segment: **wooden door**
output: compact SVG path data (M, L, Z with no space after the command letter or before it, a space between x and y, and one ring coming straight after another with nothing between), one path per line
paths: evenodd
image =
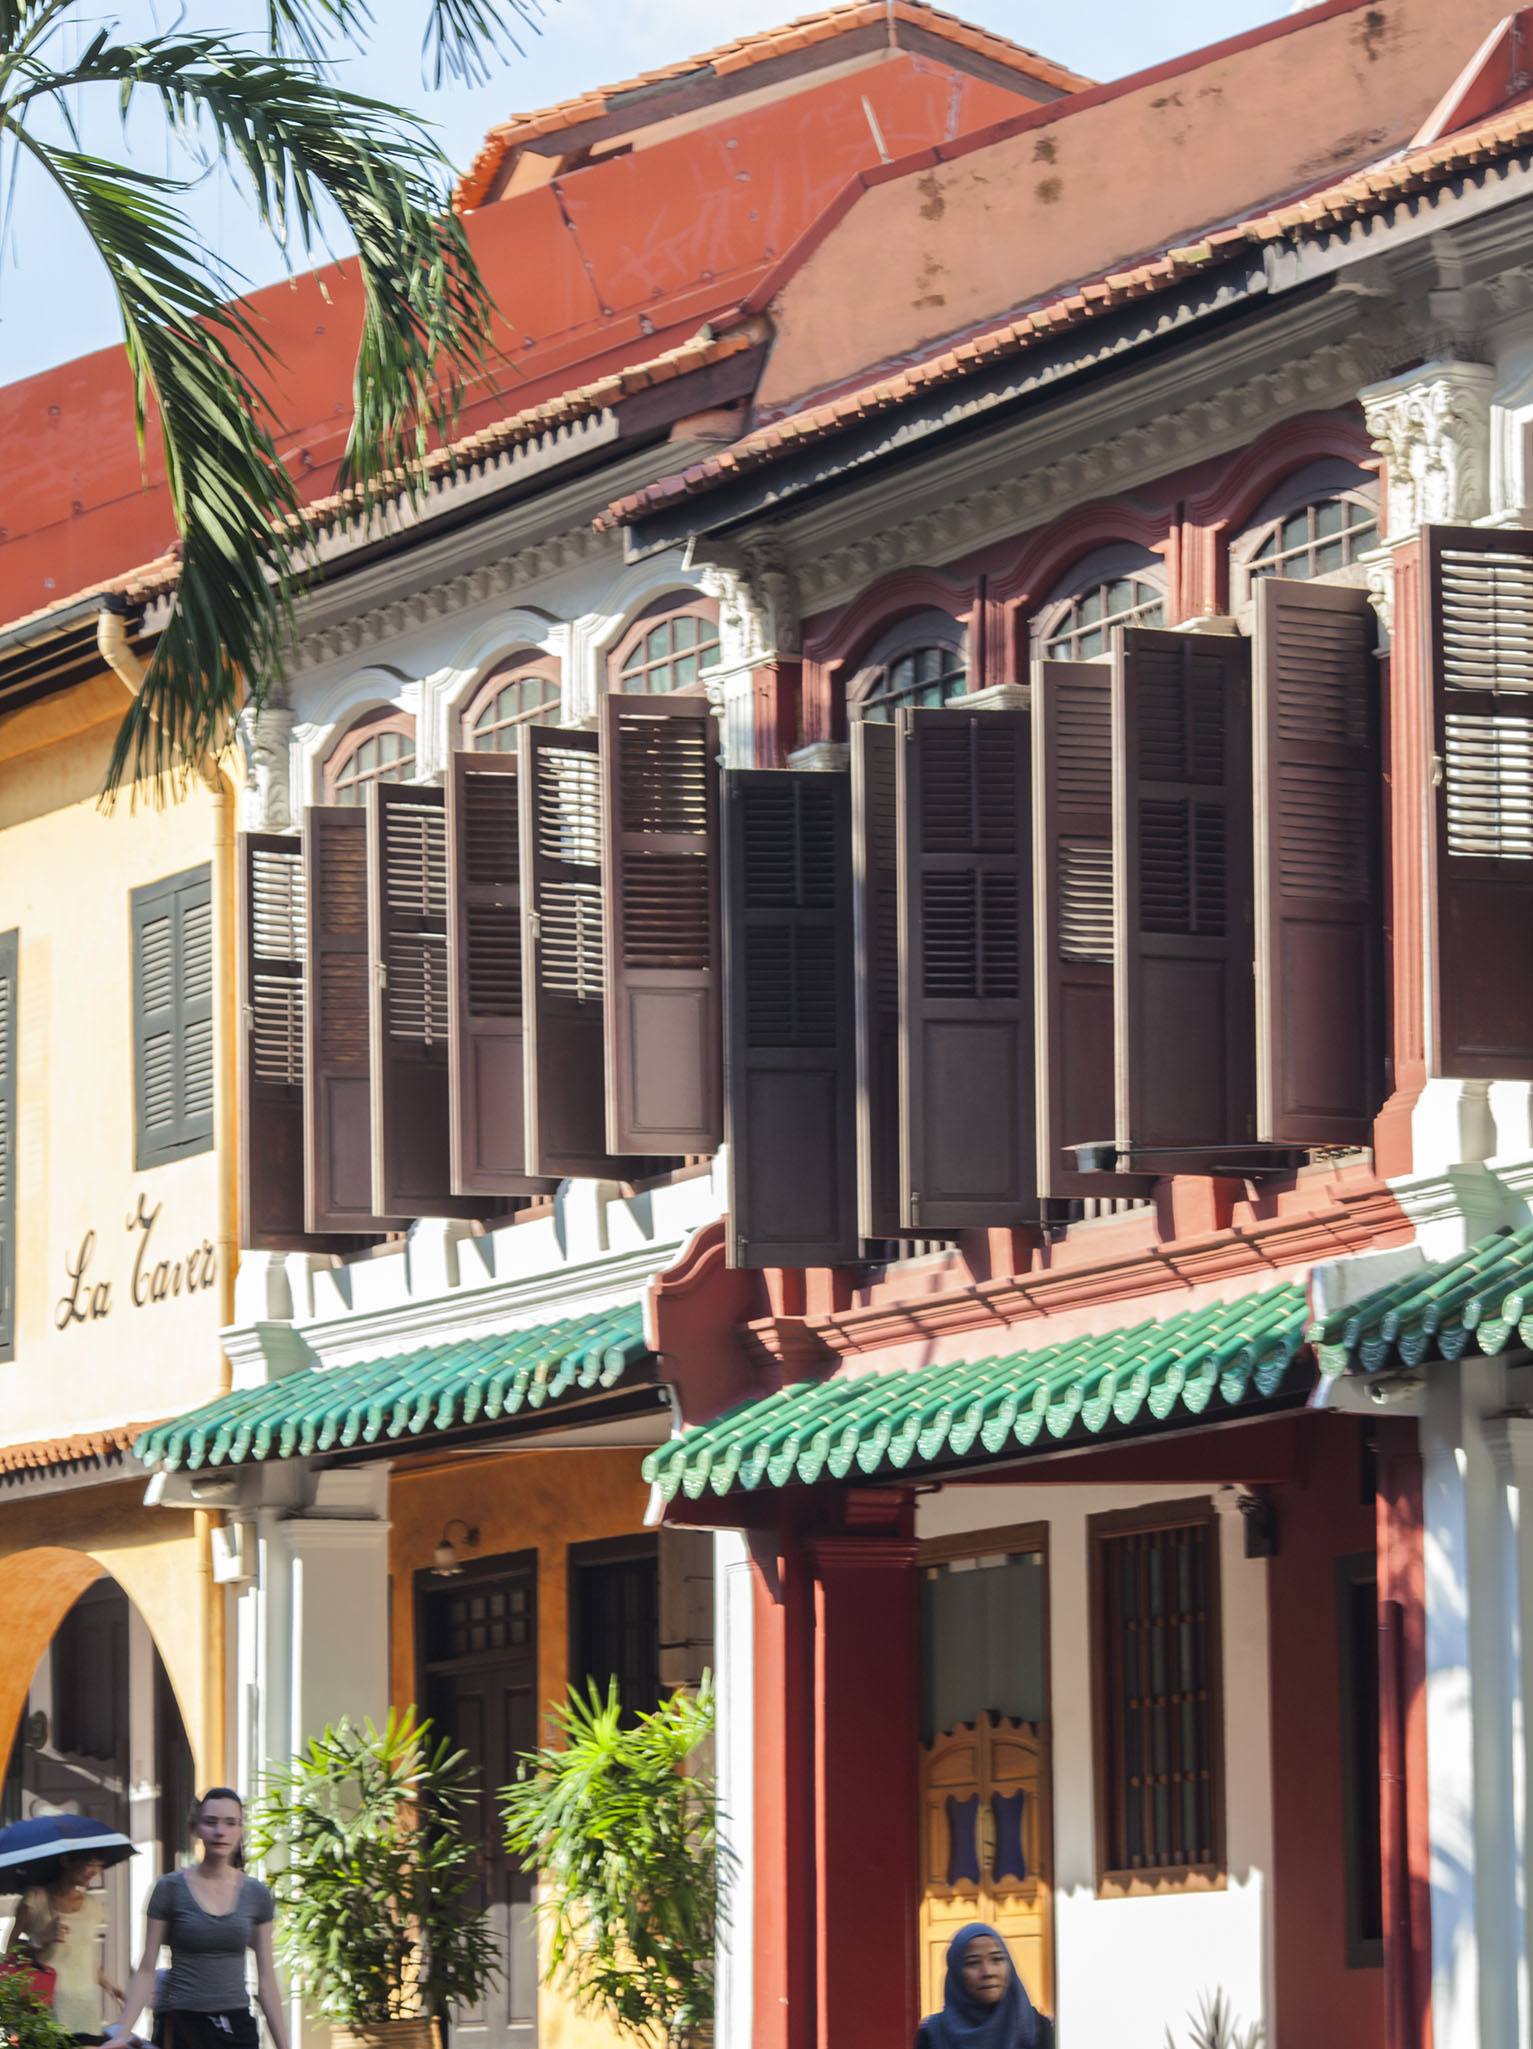
M477 1795L465 1814L465 1829L480 1845L479 1881L470 1905L487 1911L502 1963L502 1979L477 2006L454 2011L451 2031L455 2049L533 2049L537 2039L537 1949L533 1901L534 1873L505 1851L499 1794L515 1775L518 1756L536 1746L537 1734L535 1581L531 1565L508 1568L488 1560L485 1567L430 1586L423 1599L424 1696L436 1730L462 1748L477 1771Z
M942 2008L947 1947L959 1928L972 1921L988 1923L1004 1937L1035 2006L1053 2014L1052 1844L1048 1742L1045 1726L989 1714L942 1734L922 1748L920 1778L922 1900L920 1914L923 2012Z

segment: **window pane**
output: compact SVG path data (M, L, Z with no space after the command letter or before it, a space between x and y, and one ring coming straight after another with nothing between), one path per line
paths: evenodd
M1320 502L1315 508L1317 537L1325 537L1339 533L1344 525L1346 508L1342 500L1333 499Z
M699 621L695 615L680 615L673 620L673 646L677 649L691 648L697 645L699 637Z

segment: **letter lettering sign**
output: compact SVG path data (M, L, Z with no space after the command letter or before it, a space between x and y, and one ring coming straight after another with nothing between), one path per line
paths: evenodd
M162 1257L154 1236L163 1205L149 1205L141 1193L124 1223L127 1234L128 1294L133 1308L149 1307L181 1296L206 1292L215 1285L218 1270L217 1249L208 1238ZM96 1231L88 1228L75 1254L64 1256L67 1285L55 1308L55 1326L62 1332L74 1325L102 1320L111 1314L114 1305L112 1280L97 1278L91 1271L97 1248Z

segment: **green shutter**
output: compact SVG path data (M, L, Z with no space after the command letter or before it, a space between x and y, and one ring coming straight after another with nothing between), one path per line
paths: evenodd
M134 890L131 901L136 1120L135 1166L141 1170L211 1148L213 1137L214 1086L212 905L210 870L206 865Z
M0 934L0 1361L12 1360L15 1353L17 1251L16 1201L18 1100L17 1057L18 931L13 930Z

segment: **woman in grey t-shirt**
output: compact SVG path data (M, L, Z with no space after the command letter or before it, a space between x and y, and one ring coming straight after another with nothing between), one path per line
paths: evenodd
M144 1954L129 1984L121 2020L107 2031L108 2041L134 2042L140 2039L130 2032L152 1994L160 1949L168 1945L172 1963L158 1998L153 2041L162 2049L257 2049L258 2035L246 1988L246 1956L254 1949L257 1967L257 1995L275 2049L288 2049L285 2013L275 1970L272 1945L273 1901L268 1888L244 1872L240 1858L244 1821L241 1797L225 1787L206 1792L193 1809L192 1828L201 1854L197 1864L160 1877L149 1899Z

